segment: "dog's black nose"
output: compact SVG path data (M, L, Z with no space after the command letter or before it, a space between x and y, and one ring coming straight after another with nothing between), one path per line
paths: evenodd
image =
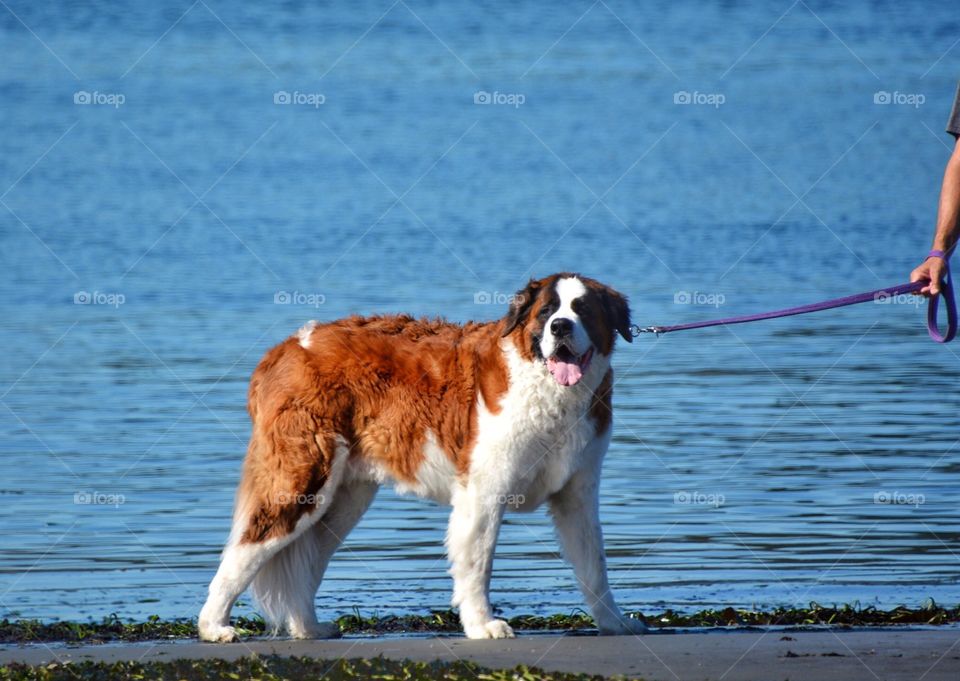
M551 322L550 329L554 336L559 338L571 335L573 330L573 324L570 319L562 318L556 318Z

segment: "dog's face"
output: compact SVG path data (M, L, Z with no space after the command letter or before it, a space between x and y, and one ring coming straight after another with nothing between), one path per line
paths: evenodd
M616 333L631 343L629 307L624 296L597 281L571 273L563 273L532 281L516 294L504 322L504 335L517 334L516 341L522 355L527 359L544 362L556 382L564 386L572 386L579 382L598 353L606 357L612 354Z

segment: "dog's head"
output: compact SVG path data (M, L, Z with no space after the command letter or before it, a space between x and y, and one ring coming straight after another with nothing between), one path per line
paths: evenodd
M531 280L529 284L515 295L504 321L504 337L513 334L519 351L526 359L544 362L556 382L564 386L572 386L579 382L588 369L597 354L606 358L612 353L618 332L627 342L632 342L629 307L625 297L611 288L591 279L570 273L560 273L538 280Z

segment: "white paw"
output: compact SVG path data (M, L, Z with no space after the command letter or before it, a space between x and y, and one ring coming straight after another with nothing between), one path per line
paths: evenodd
M308 625L300 626L290 626L289 633L291 637L297 639L321 639L340 638L342 634L338 625L333 622L319 622Z
M642 620L622 617L620 619L604 623L598 627L600 635L634 635L647 633L650 630Z
M495 639L514 638L515 635L511 627L503 620L491 620L482 624L465 627L465 633L468 638L473 639Z
M238 641L239 637L234 627L221 625L213 625L201 623L198 627L199 639L202 641L217 643L229 643Z

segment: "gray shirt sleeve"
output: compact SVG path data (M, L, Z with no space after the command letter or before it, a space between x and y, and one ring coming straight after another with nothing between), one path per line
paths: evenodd
M960 86L959 84L953 105L945 130L956 138L960 139Z

